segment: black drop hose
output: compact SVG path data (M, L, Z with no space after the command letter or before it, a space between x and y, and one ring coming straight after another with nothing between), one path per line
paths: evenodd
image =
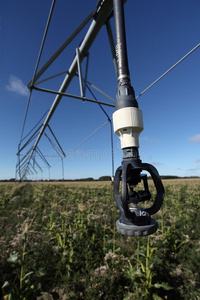
M129 71L127 54L126 37L125 31L124 10L124 5L123 0L113 0L114 15L115 23L115 30L116 46L116 50L117 70L118 82L123 82L129 80L130 76Z

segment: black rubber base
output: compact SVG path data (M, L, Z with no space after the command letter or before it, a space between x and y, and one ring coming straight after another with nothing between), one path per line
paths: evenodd
M152 219L151 218L151 222L149 225L145 225L139 226L133 224L129 225L122 223L118 219L116 222L117 231L121 234L131 236L147 236L151 234L155 233L158 227L158 224L156 220Z

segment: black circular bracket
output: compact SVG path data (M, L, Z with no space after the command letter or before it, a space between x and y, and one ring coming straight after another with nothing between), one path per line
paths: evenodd
M153 233L157 230L158 226L157 221L151 218L151 215L156 214L160 209L162 205L164 197L164 188L158 172L156 168L150 164L143 163L139 160L124 160L122 164L116 171L114 185L114 196L118 207L122 214L119 220L116 222L117 230L122 234L134 236L145 236ZM150 174L156 189L156 195L154 200L153 205L147 208L138 207L137 205L139 202L146 201L151 199L151 194L148 187L147 176L140 173L143 171L146 171ZM134 191L134 187L143 180L144 190L136 192ZM121 193L119 192L121 186Z

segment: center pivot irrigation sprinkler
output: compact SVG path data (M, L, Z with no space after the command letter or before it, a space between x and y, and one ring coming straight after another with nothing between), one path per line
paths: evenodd
M140 133L143 129L143 121L142 112L138 107L138 103L135 97L135 93L130 81L126 43L124 15L124 5L122 0L113 0L114 15L115 21L116 51L118 84L117 93L117 99L115 109L113 116L114 132L119 136L121 143L121 147L123 150L123 156L122 165L116 170L114 182L114 196L119 209L122 214L116 225L118 232L124 235L135 236L146 236L155 232L158 227L158 222L150 217L160 210L164 197L164 188L158 172L155 167L147 163L142 163L139 156L139 137ZM149 172L152 178L156 189L156 195L153 205L148 208L141 208L137 203L152 199L148 186L147 175L140 174L143 170ZM141 180L143 182L144 190L136 192L134 189ZM121 182L121 194L120 191L120 180Z

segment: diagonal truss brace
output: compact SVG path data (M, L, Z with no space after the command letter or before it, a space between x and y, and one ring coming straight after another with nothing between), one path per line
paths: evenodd
M111 0L105 0L100 2L99 1L98 6L95 15L95 17L92 22L79 48L80 58L80 62L82 61L87 54L89 50L100 30L106 21L113 6L113 1ZM36 140L34 144L28 160L27 165L28 166L40 140L51 118L62 98L62 93L66 93L65 92L73 78L76 74L78 66L78 59L77 55L76 55L69 69L68 73L65 77L63 82L59 90L59 94L57 94L52 105L46 118L41 128Z
M66 156L55 135L49 125L50 120L53 115L63 96L65 96L73 98L96 103L97 104L113 107L116 105L87 98L85 97L86 89L89 85L114 102L116 101L110 97L95 86L87 81L88 66L89 58L89 50L103 25L106 25L109 40L115 68L116 66L116 60L114 48L114 44L111 27L109 21L112 16L113 0L99 0L96 7L88 16L65 41L39 71L35 70L34 76L28 84L30 91L34 89L40 91L51 93L56 95L51 107L49 110L45 119L41 126L35 131L26 143L21 147L22 138L19 144L17 171L24 174L19 178L26 177L26 174L31 172L29 165L33 160L33 168L36 164L39 169L42 169L36 160L36 156L40 156L49 169L50 165L38 147L38 144L43 134L46 136L56 151L59 157L62 159ZM61 73L66 75L58 91L49 90L36 86L46 80L37 81L41 76L61 53L88 23L92 19L93 19L80 45L76 50L75 56L68 71L63 72ZM81 96L78 96L67 94L66 91L72 80L75 76L79 77ZM24 155L20 152L34 139L36 139L31 149ZM85 74L83 78L81 67L81 64L84 58L86 58ZM45 131L46 127L49 129L54 139L54 142L50 139ZM45 80L51 79L62 74L58 74L51 77ZM37 67L39 64L39 60L38 58ZM121 0L125 3L127 0ZM112 121L109 117L108 121ZM21 155L23 159L19 159Z

